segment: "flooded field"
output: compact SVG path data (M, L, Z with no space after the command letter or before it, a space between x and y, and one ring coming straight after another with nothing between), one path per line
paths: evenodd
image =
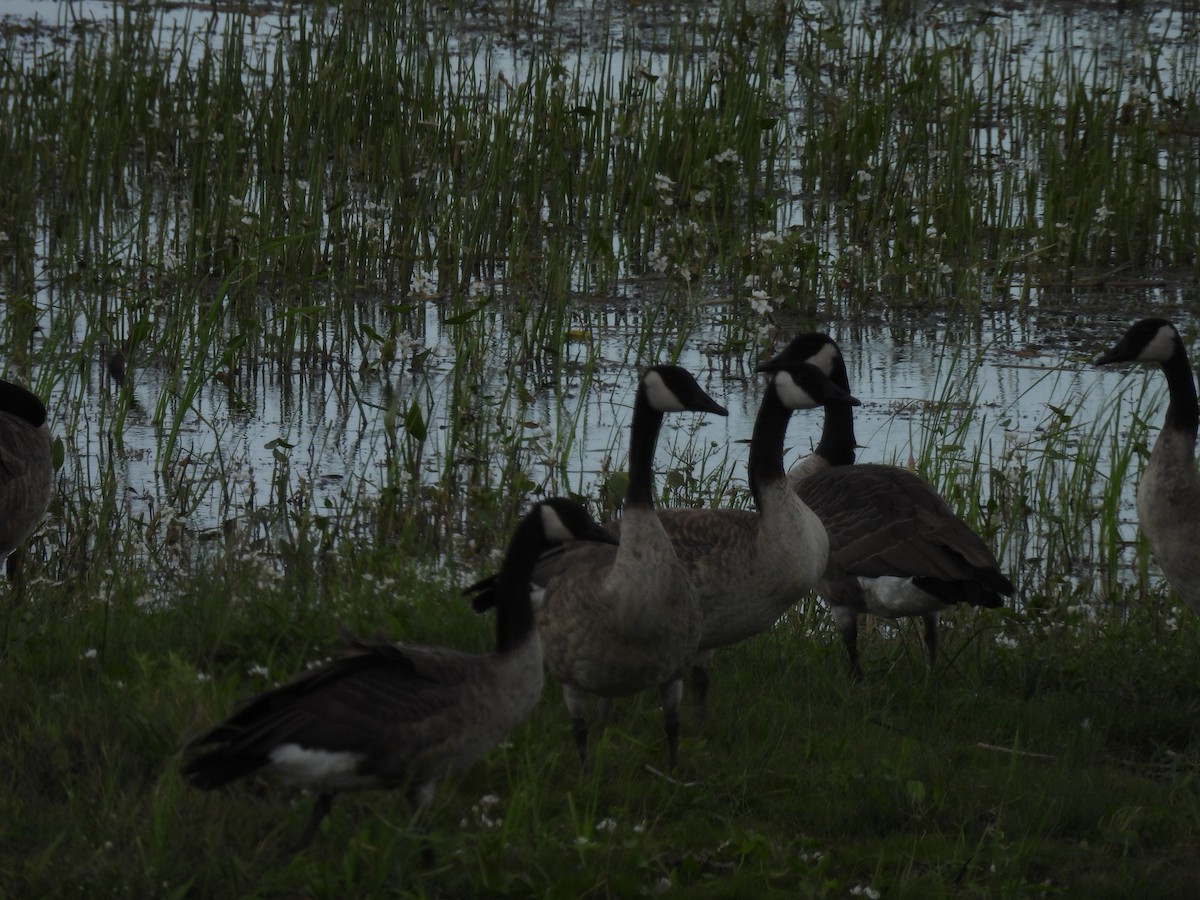
M132 120L110 139L131 148L89 200L48 187L55 168L38 167L27 220L13 203L4 226L4 334L9 374L39 386L66 450L59 486L76 509L101 495L145 529L168 520L199 536L240 524L269 533L287 506L347 520L382 493L438 484L451 493L518 485L530 496L567 490L596 499L621 459L635 369L670 357L701 374L734 415L665 436L664 468L692 473L677 502L746 502L743 461L759 390L752 363L801 329L827 329L843 344L858 395L861 460L913 462L939 484L974 466L983 503L1020 466L1038 480L1048 431L1056 454L1128 423L1104 421L1119 395L1125 411L1142 392L1149 422L1163 406L1161 384L1092 371L1087 361L1138 316L1163 313L1187 330L1197 318L1195 230L1184 247L1174 236L1196 220L1197 15L1165 4L1127 13L1070 4L996 10L966 5L903 17L870 4L745 6L740 25L720 8L566 4L471 8L451 24L430 19L425 42L408 37L399 106L418 102L409 78L432 79L426 125L476 103L482 116L520 120L512 139L536 134L528 90L557 92L580 123L658 92L658 106L641 109L648 129L673 95L692 93L706 116L752 92L762 138L714 154L690 175L655 155L705 141L682 121L661 121L660 149L645 144L636 198L651 214L631 231L609 212L591 225L554 209L553 184L540 185L530 220L491 186L494 219L476 184L476 224L402 220L405 203L447 203L457 177L426 150L372 173L366 161L269 176L270 152L309 153L283 125L275 152L265 146L281 86L303 89L302 71L353 29L368 60L386 23L347 23L337 8L267 4L242 10L34 2L2 5L8 69L62 80L82 58L96 61L95 78L147 79L146 134ZM1128 164L1153 169L1154 209L1099 185L1057 194L1053 180L1093 161L1090 148L1072 152L1070 128L1088 141L1086 114L1106 112L1157 134ZM217 103L166 99L204 75L224 81ZM820 417L799 417L791 430L794 453L811 447ZM614 120L608 144L637 142L636 119ZM735 73L738 42L757 49L757 69ZM104 134L78 151L103 169ZM127 71L106 60L121 45L136 49ZM533 232L527 261L513 241L513 227ZM1077 96L1087 85L1108 108L1083 108ZM892 92L880 78L891 69L911 80ZM194 167L229 184L209 194ZM122 384L105 370L115 353L126 365ZM471 512L465 502L445 522L452 533ZM34 141L56 140L37 114ZM771 9L788 27L763 31ZM222 146L245 144L223 163ZM1028 133L1041 120L1053 134Z

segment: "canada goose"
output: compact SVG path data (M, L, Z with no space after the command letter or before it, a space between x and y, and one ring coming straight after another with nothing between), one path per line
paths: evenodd
M9 577L16 577L19 555L14 552L35 528L45 512L50 499L53 473L51 439L45 406L39 398L24 388L0 379L0 559L6 559Z
M1137 488L1137 508L1139 524L1168 582L1194 612L1200 613L1200 477L1196 469L1195 449L1200 411L1197 400L1197 390L1184 345L1176 328L1168 320L1153 318L1139 321L1132 325L1116 346L1094 360L1096 366L1127 362L1158 363L1166 376L1169 393L1169 401L1163 425Z
M309 820L294 850L301 850L311 842L336 793L350 789L405 788L415 816L431 802L438 779L472 765L527 716L541 696L544 666L529 595L531 569L546 547L569 540L616 543L577 503L555 497L536 504L515 529L491 599L497 610L497 643L495 653L478 655L437 647L410 646L377 640L350 639L350 654L306 673L287 684L258 696L220 725L190 743L189 748L218 745L184 764L182 774L195 787L209 791L260 770L274 772L292 784L319 792Z
M698 717L704 720L711 659L716 649L737 643L770 628L802 595L813 589L826 567L829 543L821 521L789 487L783 465L784 439L792 411L826 405L859 403L812 364L786 363L760 367L769 374L752 434L747 475L757 511L726 509L675 509L659 511L659 517L696 589L702 614L699 650L692 667L693 694Z
M854 678L862 677L857 644L857 615L864 612L888 619L921 616L930 666L936 661L939 611L957 603L994 608L1003 605L1003 598L1015 589L988 546L955 513L931 485L914 472L895 466L872 464L854 465L853 413L848 405L827 405L822 436L814 453L798 462L789 473L789 483L825 525L830 541L829 563L816 590L830 605L845 644ZM819 366L838 387L849 390L847 370L838 345L826 334L810 333L795 338L769 365L779 366L788 360L804 360Z
M682 672L696 650L700 634L700 613L696 593L654 509L652 461L664 413L690 410L727 415L727 411L702 390L692 375L678 366L652 366L642 374L635 399L630 440L628 480L620 526L622 540L618 548L581 544L567 546L547 584L537 620L548 667L562 686L579 758L587 763L588 695L601 697L601 720L611 698L628 695L657 685L663 712L671 768L677 764Z

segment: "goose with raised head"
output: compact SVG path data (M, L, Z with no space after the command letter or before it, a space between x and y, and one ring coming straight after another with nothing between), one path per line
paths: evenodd
M675 509L659 511L659 517L696 589L702 614L699 649L692 666L693 698L699 718L704 719L711 661L716 649L737 643L771 628L788 609L814 587L826 567L829 546L826 531L816 514L789 488L783 464L785 434L793 411L825 405L853 405L859 402L812 365L786 363L759 367L768 377L752 433L748 465L748 481L756 509Z
M543 603L538 612L538 623L548 667L562 687L578 753L586 763L590 695L601 698L601 720L610 700L657 686L663 714L671 768L678 762L679 716L683 671L697 649L700 636L700 612L696 591L653 506L653 456L665 413L688 411L728 414L699 385L690 373L678 366L662 365L648 368L639 379L631 425L628 480L620 523L621 541L618 548L570 544L555 563L557 573L546 582Z
M1175 326L1163 318L1148 318L1136 322L1113 348L1095 359L1095 366L1135 362L1160 366L1167 380L1169 400L1163 424L1137 488L1136 501L1139 524L1167 581L1189 608L1200 614L1200 476L1196 467L1195 450L1200 414L1196 385L1184 344Z
M566 541L616 543L616 539L573 501L553 497L535 505L515 529L489 600L496 608L496 651L482 656L444 648L395 644L377 640L350 639L349 655L307 672L289 683L256 697L222 724L192 741L188 748L215 747L187 761L181 771L190 784L204 790L214 789L256 772L275 773L288 782L318 793L310 818L294 850L301 850L312 841L337 792L367 789L405 789L415 817L431 802L437 782L445 775L464 770L497 744L532 711L542 693L543 661L530 595L530 576L542 551Z
M16 575L19 557L16 551L38 524L45 513L51 496L53 473L51 436L47 423L47 411L41 400L26 388L0 379L0 559L6 559L10 579Z
M858 615L866 613L888 619L921 616L930 666L936 663L939 613L956 603L995 609L1015 590L988 545L957 515L930 484L914 472L894 465L854 464L856 445L851 407L831 405L825 408L825 421L817 449L790 469L788 482L825 525L830 544L829 562L816 590L830 606L848 654L852 675L862 677L858 648ZM786 361L807 361L821 368L837 386L849 391L848 373L839 346L825 333L808 333L795 338L770 364L779 365Z

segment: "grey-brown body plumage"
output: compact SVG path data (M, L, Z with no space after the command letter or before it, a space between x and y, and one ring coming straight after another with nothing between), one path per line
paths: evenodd
M789 473L789 483L824 523L830 542L829 563L816 589L830 605L855 675L861 674L857 644L857 617L864 612L890 619L921 616L930 664L936 661L939 613L953 604L997 607L1015 590L990 548L949 506L930 484L914 472L896 466L855 464L853 417L850 407L827 407L821 439L814 453L797 463ZM810 333L796 338L776 359L803 359L823 369L834 383L849 390L848 374L839 347L826 334Z
M566 541L616 542L575 503L554 498L537 504L518 526L490 593L476 599L476 609L497 608L497 648L492 654L476 655L445 648L414 646L351 638L348 654L259 696L220 725L193 741L190 749L213 747L189 760L181 770L192 786L211 790L257 771L276 774L288 782L320 793L297 850L310 842L337 791L403 787L417 812L431 800L437 781L476 762L530 713L540 697L543 684L543 659L530 600L530 574L542 552Z
M715 650L744 640L771 628L781 616L815 585L826 564L829 543L822 522L788 486L783 465L784 439L792 412L828 403L851 404L858 402L810 364L767 369L769 375L752 434L747 475L757 511L720 509L680 509L660 511L659 518L696 589L701 611L700 647L692 668L693 693L699 717L704 718L711 660Z
M350 637L347 655L328 663L255 700L197 741L194 746L217 744L220 748L195 758L183 771L195 788L214 789L259 769L270 770L292 783L320 792L424 785L471 766L531 712L541 694L543 668L538 640L532 639L507 654L482 656L441 648L410 646Z
M697 649L700 635L700 613L696 591L654 509L652 462L664 413L688 410L726 414L686 371L676 366L652 366L642 374L635 400L629 450L629 478L620 525L620 547L568 547L554 562L537 615L547 666L561 684L579 756L586 762L590 696L601 697L601 720L610 700L657 686L672 767L678 762L678 709L682 693L682 674Z
M1096 359L1096 366L1135 361L1160 366L1168 382L1169 403L1162 427L1137 487L1138 522L1167 581L1190 609L1200 614L1200 475L1196 467L1195 450L1200 412L1195 381L1183 343L1175 327L1164 319L1146 319L1135 323L1111 350Z
M23 388L6 381L0 381L0 559L4 559L20 546L44 516L51 496L53 475L51 440L45 407L37 397Z

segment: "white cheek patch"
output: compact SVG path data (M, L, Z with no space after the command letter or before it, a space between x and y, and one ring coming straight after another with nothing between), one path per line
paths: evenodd
M790 409L811 409L821 405L806 389L797 384L790 373L786 371L780 371L775 375L774 384L776 392L784 406Z
M357 767L364 755L347 751L332 751L303 747L293 742L275 747L269 755L272 765L281 777L288 781L303 785L328 785L349 784L358 780Z
M825 343L822 348L804 361L817 367L829 378L832 374L833 370L833 361L839 357L839 352L835 345L829 343Z
M547 504L543 504L540 508L541 521L544 534L549 541L558 542L566 542L574 539L574 535L564 522L555 509Z
M1172 326L1162 325L1153 339L1149 342L1138 356L1139 361L1160 363L1169 360L1175 353L1178 340L1178 334Z
M653 408L662 412L679 412L684 411L686 407L666 384L658 372L650 371L644 377L642 381L642 387L648 400Z

